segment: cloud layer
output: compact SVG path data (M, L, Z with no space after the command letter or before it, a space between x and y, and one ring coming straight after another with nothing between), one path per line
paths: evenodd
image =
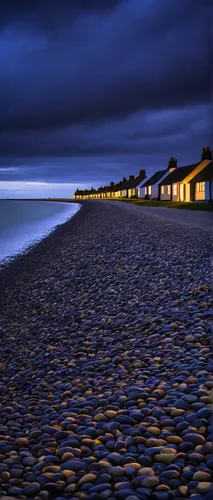
M0 172L0 179L9 180L16 179L59 182L80 182L84 179L101 181L111 175L117 178L134 166L137 171L142 165L148 171L164 165L170 155L189 161L199 159L202 146L210 145L211 113L211 75L210 18L211 2L207 0L181 0L174 2L168 0L78 1L59 0L31 2L20 0L3 0L1 8L0 35L0 64L3 71L0 82L0 164L3 168Z

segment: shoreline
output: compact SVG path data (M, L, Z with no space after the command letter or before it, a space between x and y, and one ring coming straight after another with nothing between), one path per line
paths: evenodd
M82 204L78 203L80 206L79 210L73 215L71 215L70 219L65 221L58 224L46 235L28 245L27 247L18 253L7 258L0 263L0 291L3 291L2 285L7 279L13 275L17 275L18 272L23 272L18 268L21 266L25 267L32 262L32 264L38 253L41 255L44 250L48 249L48 245L52 242L57 241L57 237L63 232L63 228L66 224L70 224L71 220L79 214L80 214L82 208Z
M60 226L25 255L18 257L0 277L2 290L0 303L1 313L0 329L1 349L0 372L0 497L13 496L31 500L73 499L145 500L145 498L165 499L182 497L191 499L195 492L201 499L212 493L213 476L211 410L213 382L213 367L211 323L212 319L211 269L212 233L144 215L121 204L85 203L71 219Z

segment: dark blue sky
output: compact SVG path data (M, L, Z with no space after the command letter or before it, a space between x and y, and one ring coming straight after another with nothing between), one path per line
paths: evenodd
M0 17L0 196L41 195L70 195L77 185L95 187L130 174L136 174L140 168L145 168L148 175L166 166L170 156L177 157L179 165L199 160L203 146L212 146L212 118L211 107L212 65L210 47L210 30L211 0L1 0Z

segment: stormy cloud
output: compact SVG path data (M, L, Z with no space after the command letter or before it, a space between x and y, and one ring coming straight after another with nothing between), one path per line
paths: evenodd
M181 164L199 159L202 147L207 145L211 146L212 110L211 104L212 80L211 2L207 0L179 0L175 3L168 0L90 0L43 0L35 2L20 0L1 1L0 31L0 168L0 181L30 180L57 183L75 182L99 184L109 177L115 179L144 167L148 173L167 163L169 155L176 156Z

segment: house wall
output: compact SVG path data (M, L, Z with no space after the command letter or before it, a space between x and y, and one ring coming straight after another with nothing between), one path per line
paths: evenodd
M206 201L210 201L210 199L213 200L213 186L210 185L210 182L205 182L205 199ZM211 189L211 193L210 191Z
M134 188L133 188L126 190L127 192L127 197L130 198L133 196L140 197L140 189L139 185L137 186Z
M173 168L169 168L165 173L160 179L161 180L157 183L151 186L152 190L150 196L148 193L148 186L147 189L147 195L149 198L150 199L154 199L158 198L159 194L159 182L161 182L175 169ZM140 190L140 194L139 196L144 198L145 196L145 188L141 188ZM165 199L167 199L166 197ZM170 201L170 198L169 199Z
M197 191L197 183L195 183L195 200L198 201L203 201L208 200L210 199L210 195L209 182L205 182L204 191Z
M133 189L128 189L128 198L131 198L133 196L137 196L137 188L131 188Z
M185 186L185 201L188 202L192 201L192 199L190 189L190 183L186 183Z
M209 200L210 198L213 202L213 178L211 184L209 181L209 195L210 193Z
M137 195L141 198L144 198L145 196L145 188L139 188L139 195Z
M179 185L179 201L181 202L185 201L186 191L186 186L185 184L181 182Z
M179 201L180 197L180 183L175 183L173 184L172 185L172 201L176 202ZM176 193L175 195L175 190L174 186L176 186Z
M158 198L158 184L154 184L156 185L152 185L151 188L151 195L148 195L150 199Z
M164 192L162 195L161 189L161 185L160 188L160 200L163 201L171 201L171 193L168 192L168 186L170 185L164 185ZM170 188L171 191L172 187L172 185Z

